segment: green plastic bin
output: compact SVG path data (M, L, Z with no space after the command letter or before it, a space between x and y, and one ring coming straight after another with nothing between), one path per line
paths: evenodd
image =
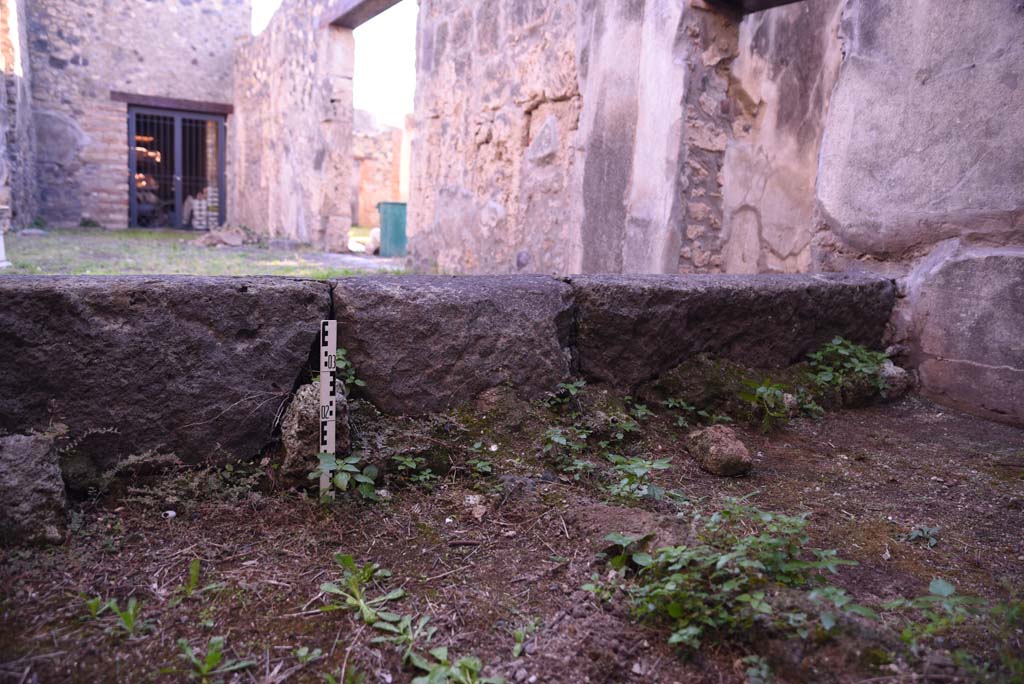
M406 234L407 204L403 202L380 202L377 206L380 217L381 236L380 240L380 257L401 257L406 255L407 238Z

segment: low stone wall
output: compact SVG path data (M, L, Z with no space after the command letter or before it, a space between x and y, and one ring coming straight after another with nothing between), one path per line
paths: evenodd
M471 277L366 277L324 282L282 278L121 277L0 277L0 433L48 432L61 435L64 477L80 484L136 455L170 454L187 463L223 462L256 456L275 440L275 430L295 388L308 380L321 318L339 320L339 340L366 386L359 391L385 413L422 414L454 408L502 384L526 398L537 398L575 375L630 388L701 352L715 352L752 366L786 365L834 334L877 346L894 300L891 281L864 275L838 277L586 277L563 279L541 276Z

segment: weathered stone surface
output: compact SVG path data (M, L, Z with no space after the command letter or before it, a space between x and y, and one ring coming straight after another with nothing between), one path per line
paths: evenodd
M320 24L332 0L285 0L263 32L239 42L234 65L235 111L228 140L228 156L232 179L228 211L228 223L248 226L272 238L283 237L313 244L328 251L345 251L348 247L348 232L352 222L353 116L352 81L355 48L351 29Z
M749 450L737 436L734 430L726 426L716 425L691 432L687 437L686 444L688 452L706 472L723 477L733 477L746 474L752 469L753 463Z
M880 374L885 383L884 399L888 401L892 401L901 397L909 392L913 384L912 378L906 370L896 365L890 360L886 360L883 364L880 370Z
M319 452L320 408L319 386L315 383L302 385L295 393L285 412L282 424L281 437L285 455L280 471L281 476L293 481L305 481L309 473L314 470L317 464L316 456ZM350 439L348 415L348 405L342 392L336 404L335 442L337 454L348 454Z
M34 175L38 186L39 213L50 224L76 226L85 217L108 227L124 227L128 220L128 187L125 164L128 138L127 104L111 100L111 91L228 104L232 102L232 71L236 39L250 34L251 9L249 0L155 0L143 3L109 2L105 0L34 0L17 2L26 9L20 23L31 37L16 69L31 76L35 136L40 148Z
M1018 2L952 3L937 12L931 3L908 0L850 0L839 31L846 55L829 107L820 159L817 196L822 215L843 248L855 254L900 256L952 237L974 235L1002 241L1024 239L1024 105L1024 14Z
M10 435L0 437L0 543L58 543L62 540L66 524L66 496L52 438L39 435Z
M935 399L1024 425L1024 248L956 248L952 246L935 254L910 276L907 304L911 316L912 338L917 340L912 356L918 361L922 392Z
M33 129L33 113L30 69L26 68L29 38L27 28L25 0L14 0L6 3L0 14L0 70L3 74L4 84L0 89L0 234L12 226L19 228L28 225L37 214L37 188L34 170L38 137Z
M576 55L578 3L570 0L468 3L463 0L427 0L421 3L418 18L417 92L411 168L408 226L410 256L415 267L427 272L504 274L515 273L567 273L567 255L574 250L574 223L566 218L572 209L571 172L577 156L574 148L581 107Z
M838 334L861 344L878 345L895 299L892 281L863 273L804 276L574 276L570 280L575 292L579 320L578 343L580 369L586 377L628 387L653 378L701 352L709 352L752 367L779 367L801 360L804 355Z
M815 229L815 184L818 172L818 157L828 104L842 60L842 44L835 36L846 0L820 0L798 3L747 16L740 24L738 57L731 64L732 85L729 92L734 115L732 135L726 149L722 183L724 220L723 227L723 267L728 273L787 272L807 272L811 263L811 242Z
M187 463L218 462L254 456L269 442L277 415L308 360L321 320L329 313L329 287L323 283L278 278L120 277L6 277L0 281L0 430L24 432L58 422L66 424L77 456L89 458L102 470L127 457L151 451L171 452Z
M378 124L371 113L360 110L355 110L353 140L352 215L354 224L365 227L381 225L377 205L381 202L392 202L403 201L401 183L403 138L405 132L398 128Z
M539 396L569 376L570 366L568 350L572 321L571 288L559 280L541 276L509 277L365 277L334 280L334 303L339 332L339 343L346 348L359 378L367 383L360 391L383 411L415 415L446 409L471 399L488 389L508 382L522 396Z

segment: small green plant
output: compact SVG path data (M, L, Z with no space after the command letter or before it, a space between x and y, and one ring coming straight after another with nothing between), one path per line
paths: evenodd
M343 348L337 348L335 365L336 371L336 377L343 382L346 389L346 394L350 392L353 387L365 387L365 382L357 378L354 366L347 357L347 350Z
M552 408L568 404L576 399L578 395L582 392L586 385L585 380L578 380L568 383L559 383L556 388L556 391L550 395L546 402L548 406Z
M615 480L607 489L613 496L636 499L645 497L660 500L664 495L664 489L651 483L649 477L652 472L660 470L665 470L670 467L671 457L662 459L649 460L633 457L627 457L609 453L604 456L611 462Z
M921 641L943 634L953 627L980 613L979 607L983 602L975 597L957 595L954 585L942 578L935 578L930 582L928 595L912 599L900 598L882 605L887 610L904 610L909 609L915 611L922 619L908 622L901 633L902 640L910 646L912 651L917 654Z
M367 675L363 672L355 668L350 667L345 670L337 670L333 673L324 673L322 676L325 684L366 684L367 680Z
M627 401L630 405L629 412L634 418L640 421L655 417L655 414L644 404L634 402L631 397L627 397Z
M86 619L95 620L99 618L110 607L110 603L99 596L88 598L81 596L84 600L84 606L86 610Z
M192 667L188 674L189 680L198 681L202 684L207 684L221 675L255 666L254 661L231 660L225 659L224 652L225 638L218 636L209 639L205 653L200 657L186 639L182 638L177 641L180 652L179 657L183 658Z
M771 513L735 502L704 520L699 515L694 523L704 522L698 533L699 544L665 547L650 554L637 550L638 538L620 535L606 537L620 550L610 556L609 563L621 579L618 587L625 591L633 611L639 618L665 625L671 630L669 643L696 650L707 636L736 637L748 635L755 625L764 622L803 636L809 633L806 614L776 609L772 604L776 590L785 587L800 590L808 586L822 584L822 572L835 572L839 566L855 563L837 558L836 551L807 548L806 516L788 516ZM836 592L824 592L819 599L828 602L823 613L837 609L850 613L865 614L870 610L843 599ZM632 580L627 579L628 573L635 568ZM827 622L829 618L819 616L820 621Z
M513 630L512 634L514 642L512 654L513 658L518 658L523 654L527 639L530 635L536 632L538 628L538 624L537 620L532 620L526 624Z
M153 629L152 623L141 618L141 604L133 597L128 600L126 607L122 611L116 599L109 601L109 608L117 617L115 624L108 630L112 633L119 633L127 636L132 639L140 637L145 633Z
M745 684L773 684L774 678L769 664L763 657L756 655L752 655L743 658L742 663L746 666L745 671L746 680Z
M310 480L319 480L323 473L329 476L330 489L326 492L322 492L322 499L329 499L335 491L347 492L354 482L354 489L363 499L377 502L380 498L376 495L375 482L379 474L378 468L372 464L361 468L361 458L357 453L346 457L339 461L334 455L327 453L321 453L317 455L319 467L308 475Z
M467 461L467 465L472 469L473 473L479 476L485 476L493 473L493 467L490 461L483 459L471 459Z
M902 540L910 543L920 543L925 544L930 548L935 547L938 543L938 535L941 529L939 526L931 527L919 525L911 529L909 533L901 537Z
M711 425L726 424L734 422L729 416L724 414L712 413L680 399L670 397L662 403L668 410L675 410L679 412L676 418L676 426L688 430L694 423Z
M181 601L186 600L198 595L211 591L216 591L222 589L224 585L220 583L212 583L200 588L199 584L201 569L201 560L197 557L190 562L188 569L188 573L184 584L180 585L175 591L175 595L168 604L172 607L178 605Z
M749 380L744 382L749 391L740 393L740 398L750 404L754 415L760 419L762 430L767 433L784 426L789 420L789 411L785 399L785 389L782 385L774 383L768 378L760 383Z
M422 616L417 620L405 614L397 623L381 621L374 624L374 628L387 634L373 638L372 643L390 643L402 649L402 662L408 662L414 650L420 647L421 643L429 643L436 631L435 627L429 626L430 616Z
M626 414L613 415L608 418L608 426L612 439L617 442L623 441L628 436L640 433L641 429L640 424L633 416ZM607 446L607 443L602 443L602 446Z
M293 650L292 654L296 659L300 665L306 665L320 659L323 654L321 649L317 648L312 650L308 647L304 646Z
M499 677L493 678L480 676L484 666L480 659L473 656L463 657L454 662L450 661L447 647L439 647L429 651L429 658L413 652L410 660L417 669L422 670L425 674L413 679L411 684L504 684L504 679Z
M586 446L586 441L590 434L588 430L578 427L563 428L556 426L548 429L544 436L543 452L554 456L556 465L561 472L572 475L573 479L578 480L594 469L594 465L588 461L582 459L578 457Z
M405 597L405 591L399 588L372 598L367 595L367 588L378 580L390 577L391 573L374 562L359 566L351 555L336 553L333 558L342 571L341 583L322 583L319 589L326 594L343 598L341 603L332 603L321 608L322 611L338 610L357 611L366 624L371 625L380 622L399 622L401 616L381 610L388 603Z
M887 385L881 373L882 368L888 357L885 353L872 351L841 337L835 337L831 342L809 356L813 380L820 386L828 386L839 388L856 379L865 380L877 390L884 394Z
M817 402L812 393L807 390L807 388L800 386L795 396L797 405L801 413L806 416L812 418L819 418L824 415L824 410Z
M392 457L399 475L403 478L414 484L421 485L429 485L435 482L439 479L426 464L426 457L409 454L400 454Z
M99 228L103 226L96 220L92 218L88 217L83 217L80 221L79 226L83 228Z

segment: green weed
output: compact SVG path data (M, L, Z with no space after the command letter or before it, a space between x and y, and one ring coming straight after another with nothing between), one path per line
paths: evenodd
M126 607L122 610L116 600L111 600L108 604L110 609L117 617L117 621L108 631L112 633L119 633L127 636L132 639L140 637L145 633L154 629L153 624L149 621L142 619L141 614L141 604L133 597L128 600Z
M608 453L604 456L611 462L615 482L606 488L614 496L633 499L648 498L659 500L665 495L664 489L651 483L649 477L652 472L670 468L671 458L650 460L634 457L627 457Z
M342 570L341 584L329 582L321 584L320 589L324 593L344 599L339 603L332 603L321 608L322 611L340 610L357 611L366 624L371 625L380 622L398 622L401 616L381 610L388 603L405 597L405 591L399 588L372 598L367 595L367 588L378 580L389 578L392 574L375 563L368 563L360 567L350 555L338 553L334 555L334 560Z
M426 674L412 679L412 684L504 684L504 679L499 677L493 678L480 676L484 666L480 659L473 656L463 657L454 662L450 661L447 647L439 647L429 651L429 658L413 652L411 656L411 661L414 666Z
M889 358L885 353L872 351L841 337L835 337L831 342L809 356L813 380L820 386L828 386L841 389L846 384L856 379L865 380L882 394L886 391L886 384L881 372L884 362Z
M198 681L202 684L206 684L221 675L251 667L257 663L251 661L231 660L225 659L223 651L226 638L218 636L209 639L205 653L201 656L194 650L186 639L182 638L176 641L181 652L180 656L192 667L188 674L189 680Z

